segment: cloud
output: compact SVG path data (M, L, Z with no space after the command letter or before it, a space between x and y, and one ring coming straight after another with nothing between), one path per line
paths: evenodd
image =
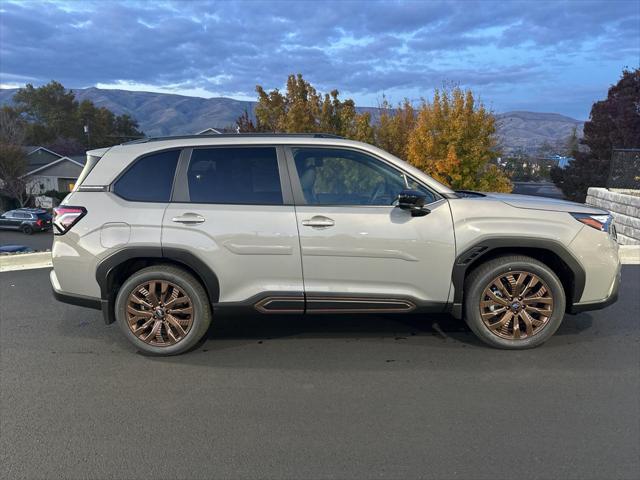
M640 54L640 3L623 1L495 2L395 1L381 2L206 2L200 1L130 2L126 1L96 2L3 2L0 23L0 83L32 82L43 83L55 78L71 88L95 85L147 85L158 90L252 97L256 83L269 88L282 87L288 73L300 72L322 90L336 88L369 99L389 91L397 97L419 97L446 80L492 92L501 91L496 101L509 107L509 85L521 92L524 85L564 84L568 90L585 81L584 72L592 69L598 73L587 78L599 85L613 83L624 65L637 65Z

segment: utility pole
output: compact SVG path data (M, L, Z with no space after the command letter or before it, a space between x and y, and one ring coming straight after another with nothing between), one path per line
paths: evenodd
M87 146L89 150L90 148L90 130L88 122L86 122L83 129L85 134L87 137Z

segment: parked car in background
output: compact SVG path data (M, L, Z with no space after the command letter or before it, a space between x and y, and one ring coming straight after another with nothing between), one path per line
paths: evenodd
M231 135L147 139L91 152L76 189L55 209L51 280L55 296L61 301L103 310L105 323L118 322L128 339L141 351L158 355L175 355L196 346L217 313L244 309L265 314L287 314L447 312L466 322L481 340L495 347L511 349L529 348L542 344L557 330L565 314L602 308L616 300L620 273L616 233L609 212L591 206L539 197L454 191L396 157L373 146L328 135Z
M50 230L52 227L52 216L46 210L33 208L21 208L14 210L8 211L0 216L0 229L19 230L26 234L31 234L35 232Z

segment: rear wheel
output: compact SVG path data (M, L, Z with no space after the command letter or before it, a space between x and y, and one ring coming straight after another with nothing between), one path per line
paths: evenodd
M494 347L510 349L519 349L530 348L540 345L553 335L560 325L564 316L566 299L563 287L556 274L545 264L531 257L515 255L497 257L482 265L472 272L465 283L465 319L468 325L480 339Z
M21 231L25 234L30 235L33 233L33 229L31 226L27 225L24 225L21 227Z
M118 292L115 305L116 320L127 337L139 350L152 355L176 355L191 349L204 336L211 322L211 309L206 292L200 283L188 272L172 266L152 266L140 270L127 279Z

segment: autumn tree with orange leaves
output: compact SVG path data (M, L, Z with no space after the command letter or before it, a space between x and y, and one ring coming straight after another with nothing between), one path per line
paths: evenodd
M495 117L480 103L476 103L472 91L457 88L436 90L432 102L423 101L417 113L415 126L410 132L407 145L407 161L453 189L510 192L512 187L509 177L490 161L497 156Z
M301 74L287 76L286 90L282 92L277 89L266 91L259 84L256 88L258 100L255 110L255 125L246 112L236 123L241 132L315 132L330 133L373 144L407 161L454 189L509 192L512 187L507 175L489 161L497 157L495 133L495 117L480 104L476 104L472 92L459 89L436 91L432 102L424 101L417 110L408 99L394 107L385 98L378 109L377 122L373 123L369 112L358 112L352 99L341 100L337 89L325 94L319 93Z

